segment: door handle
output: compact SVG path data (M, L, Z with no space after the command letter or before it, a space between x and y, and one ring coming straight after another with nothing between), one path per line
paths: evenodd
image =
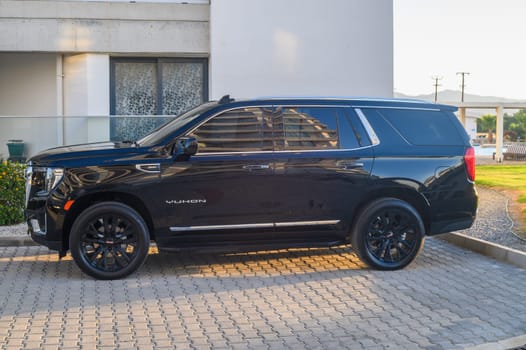
M338 168L347 170L357 168L362 168L364 167L364 163L360 162L338 162L337 164Z
M252 164L250 165L245 165L244 164L243 169L251 171L262 170L266 170L270 169L270 164Z

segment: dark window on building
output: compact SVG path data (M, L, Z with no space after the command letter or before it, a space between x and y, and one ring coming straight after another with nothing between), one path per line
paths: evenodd
M176 116L208 100L208 78L207 59L193 58L111 58L110 69L110 111L112 115L131 115L135 116L151 115ZM157 127L171 119L170 117L136 117L122 118L111 119L110 134L112 140L137 140Z
M416 145L460 145L464 143L449 115L441 111L416 110L402 109L379 109L378 111L400 134L400 135L410 143Z
M312 150L335 149L339 149L338 126L338 114L336 108L322 108L312 107L290 108L286 108L278 109L273 121L275 133L275 140L276 150Z
M211 119L193 131L191 135L197 138L199 144L198 153L229 152L272 151L273 147L272 140L272 135L271 118L268 112L259 108L243 108L226 112Z

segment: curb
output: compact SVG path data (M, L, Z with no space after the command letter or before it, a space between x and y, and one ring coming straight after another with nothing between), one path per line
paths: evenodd
M458 233L450 233L442 235L436 238L444 240L455 245L478 253L495 259L496 260L520 267L521 268L526 269L526 253L518 250L506 247L501 245Z
M521 335L523 336L519 336L511 338L496 342L488 343L470 347L465 348L465 350L501 350L520 349L524 349L524 345L526 344L526 335Z
M0 236L0 247L21 246L33 246L38 245L28 236Z

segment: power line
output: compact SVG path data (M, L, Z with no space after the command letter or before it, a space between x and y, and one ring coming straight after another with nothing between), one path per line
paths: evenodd
M433 85L435 89L434 90L434 100L435 104L437 102L438 88L438 87L442 85L439 84L439 80L441 80L444 78L441 76L432 76L433 81L434 79L434 83Z
M464 102L464 97L465 79L465 75L469 75L471 73L467 72L458 72L455 74L463 76L462 77L461 88L461 102Z

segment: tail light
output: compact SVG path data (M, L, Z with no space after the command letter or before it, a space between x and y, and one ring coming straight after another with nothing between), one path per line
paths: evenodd
M475 181L475 152L473 147L470 147L466 149L464 157L466 168L467 173L469 180L474 181Z

